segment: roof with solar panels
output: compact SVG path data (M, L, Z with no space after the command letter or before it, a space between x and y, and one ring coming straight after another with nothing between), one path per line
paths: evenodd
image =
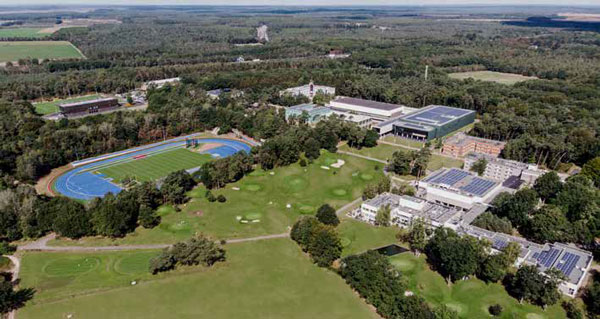
M461 169L452 168L450 169L441 169L432 173L432 174L423 181L426 183L452 189L473 196L483 197L498 186L499 182L473 175L472 173Z
M591 253L579 249L574 247L559 243L556 243L551 245L545 245L543 250L538 251L534 251L528 256L527 261L529 263L537 266L540 271L544 271L550 268L555 268L559 270L567 277L569 282L577 284L581 277L585 275L585 271L591 262L593 257Z

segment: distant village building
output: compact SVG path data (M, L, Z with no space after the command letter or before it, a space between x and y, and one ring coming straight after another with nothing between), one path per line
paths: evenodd
M345 53L341 50L332 49L327 56L329 58L333 59L346 58L350 57L350 54Z
M264 25L263 25L257 28L257 38L258 42L269 42L269 39L267 31L268 31L268 26Z
M149 81L143 84L141 88L142 91L146 91L150 88L160 89L161 88L167 84L175 84L179 82L181 78L177 77L175 78L171 78L159 80Z
M472 152L486 154L497 158L507 143L499 141L470 136L462 132L460 132L446 139L443 144L442 154L457 157L463 157Z
M280 91L280 95L289 94L293 96L304 96L308 97L311 101L317 93L328 95L335 95L336 90L335 87L316 85L311 80L310 83L302 86L289 88L282 91Z

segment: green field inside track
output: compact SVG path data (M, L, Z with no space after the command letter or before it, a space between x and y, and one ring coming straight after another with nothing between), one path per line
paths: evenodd
M565 318L565 314L559 304L549 307L545 310L527 303L519 304L519 301L509 296L503 286L497 283L487 284L475 278L456 282L449 286L441 275L431 270L425 260L424 253L419 258L409 252L390 257L391 263L396 266L407 279L409 289L425 299L429 303L435 306L444 304L458 312L460 317L465 319L476 318L492 318L487 309L493 304L500 304L504 310L499 318L546 319Z
M163 243L170 243L185 239L197 233L205 233L218 239L243 238L287 232L289 227L303 214L314 215L319 206L326 203L339 208L361 196L366 185L377 182L383 177L382 164L346 155L324 152L320 158L306 167L302 167L298 164L277 168L271 171L256 170L236 183L228 184L225 188L211 191L216 196L223 194L227 199L226 203L210 202L205 198L206 189L201 185L190 192L191 201L181 206L181 212L176 212L171 206L163 206L157 211L162 218L161 224L153 229L138 228L134 233L120 239L85 238L77 241L63 240L52 241L51 245L89 245ZM339 158L347 162L339 169L331 168L327 170L320 167L335 163ZM252 223L245 224L240 221L248 217L261 216Z
M80 52L68 41L11 41L9 42L0 42L0 62L14 61L18 61L19 59L34 58L41 60L46 59L54 60L57 59L66 59L73 58L77 59L84 58Z
M21 287L34 287L38 290L33 300L17 313L19 319L38 319L66 318L70 314L75 318L97 319L114 318L205 318L209 319L234 318L284 318L293 319L312 318L349 319L378 318L375 314L346 284L337 274L314 265L295 243L284 238L225 245L227 260L210 268L199 266L179 269L173 272L152 276L138 266L140 262L148 259L157 252L51 253L26 253L23 259ZM79 273L75 264L71 263L72 270L64 269L65 277L52 277L45 273L44 266L65 260L83 260L87 258L99 260L98 265L86 273ZM133 269L133 274L122 274L122 268ZM131 266L119 266L126 260ZM137 284L132 287L131 280L137 280Z
M96 94L81 96L72 98L64 99L57 99L53 101L43 102L34 103L33 105L37 113L43 115L59 112L59 104L73 103L78 102L91 100L100 98L103 96Z
M184 169L185 170L198 167L212 159L211 154L202 154L183 148L177 148L175 149L155 154L149 154L147 157L116 164L103 168L98 169L94 171L104 175L109 178L118 183L128 176L140 182L147 181L152 181L166 176L172 172Z
M51 33L42 33L43 28L0 28L0 38L31 38L33 39L38 38L42 38L47 37L51 35Z

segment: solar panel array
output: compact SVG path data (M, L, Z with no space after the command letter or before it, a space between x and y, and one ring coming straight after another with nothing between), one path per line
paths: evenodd
M508 246L508 241L503 238L494 238L494 240L492 244L492 247L496 249L501 250Z
M476 177L474 177L469 184L466 185L462 187L460 187L460 189L466 192L480 196L484 195L486 192L496 184L495 182L483 179Z
M547 251L543 251L540 253L534 253L533 258L538 260L538 264L539 264L547 268L551 267L554 262L555 262L559 255L562 251L562 249L551 248L551 249Z
M556 268L562 271L566 276L570 276L570 275L574 269L578 262L580 258L580 256L567 252L563 255L563 256L561 260Z
M445 123L456 118L463 116L474 111L455 108L444 106L434 106L423 111L412 114L404 118L404 119L408 120L424 122L435 125L440 125Z
M451 169L442 174L441 174L430 180L430 182L440 184L445 184L451 186L452 186L461 180L470 175L468 172L456 169Z

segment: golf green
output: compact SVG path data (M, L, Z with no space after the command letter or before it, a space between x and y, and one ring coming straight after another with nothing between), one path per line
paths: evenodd
M148 270L150 260L156 256L156 252L139 252L123 257L117 260L115 264L115 271L122 274L127 275L141 273Z
M89 257L83 258L78 257L72 258L67 257L59 259L53 260L46 265L43 270L46 275L51 276L73 276L83 274L88 272L92 270L98 266L100 262L98 258L93 257Z
M333 190L333 194L337 196L345 196L347 193L347 191L343 189L339 188Z
M373 178L374 177L370 174L366 174L364 173L360 175L361 179L365 180L366 181L372 180Z
M248 191L255 192L260 190L263 188L260 185L256 184L247 184L244 189Z
M261 218L262 216L262 214L258 213L249 213L244 216L244 219L249 220L257 220Z
M306 205L304 205L299 208L299 209L302 214L310 214L314 212L314 207Z

